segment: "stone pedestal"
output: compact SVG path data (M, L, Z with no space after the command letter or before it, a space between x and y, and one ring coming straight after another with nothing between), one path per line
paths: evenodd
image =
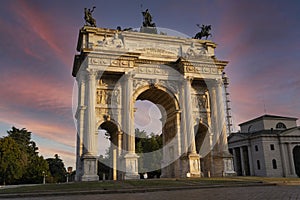
M133 153L129 153L124 156L125 172L125 180L128 179L138 179L140 178L138 172L138 160L139 156L137 154Z
M190 176L193 177L200 177L200 171L201 173L200 166L200 160L199 155L195 153L192 153L188 155L189 164L189 168Z
M228 158L223 158L224 168L224 172L223 176L236 176L236 172L234 171L233 162L233 158L231 157L226 157Z
M140 32L144 33L157 34L157 29L154 27L141 27L140 30Z
M83 176L81 177L81 181L97 181L99 180L99 176L97 174L97 158L93 156L88 155L84 155L82 159L83 165Z

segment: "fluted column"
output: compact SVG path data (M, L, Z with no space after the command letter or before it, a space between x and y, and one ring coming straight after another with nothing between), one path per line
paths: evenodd
M124 76L125 78L123 84L124 84L123 97L123 119L122 117L123 125L123 130L124 130L126 134L123 134L123 137L127 138L123 141L126 142L127 152L124 156L124 163L123 168L125 171L125 179L137 179L139 178L138 171L138 157L136 153L135 152L135 141L134 122L134 118L133 113L134 115L133 102L133 98L132 100L133 92L133 75L131 74L125 74Z
M188 138L188 142L189 148L188 148L189 153L194 153L196 154L195 142L195 138L193 120L193 114L191 96L191 84L192 80L190 77L186 77L188 78L184 81L185 99L185 105L186 113L185 111L186 119L186 129Z
M81 160L81 156L85 153L83 140L84 142L84 117L86 109L85 102L85 79L84 74L80 73L79 72L76 78L76 79L78 87L78 95L77 110L75 116L77 120L77 135L76 154L76 172L77 170L76 177L75 176L76 181L80 181L81 177L83 173L82 169L83 167Z
M124 109L123 113L124 117L123 117L125 124L125 131L127 135L127 149L128 153L135 153L135 135L134 131L133 104L132 96L133 94L133 80L132 75L129 74L125 76L124 86L125 86L123 98L124 98L124 106L123 104Z
M96 77L97 71L93 69L87 69L86 72L86 78L85 76L86 84L85 97L80 97L85 101L86 107L86 111L84 115L83 127L84 131L84 138L83 142L85 151L82 157L83 173L81 179L83 181L95 181L99 180L97 173L97 158L96 151L97 151L96 147L97 137L95 117L95 111L96 89Z
M86 136L86 140L85 144L86 146L87 154L95 155L96 154L95 143L96 124L95 119L95 104L96 96L95 98L96 91L95 86L96 88L96 71L91 69L86 72L88 72L87 74L88 86L87 84L88 89L87 94L87 119Z

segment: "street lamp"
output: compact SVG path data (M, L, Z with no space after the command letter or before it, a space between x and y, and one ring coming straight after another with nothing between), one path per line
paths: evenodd
M45 180L46 174L45 176L45 171L42 171L43 177L43 183L44 185L46 181Z

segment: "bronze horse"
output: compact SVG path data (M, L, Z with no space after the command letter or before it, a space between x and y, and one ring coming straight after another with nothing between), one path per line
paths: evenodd
M91 11L91 9L84 8L84 15L85 13L84 18L87 25L89 24L91 26L96 27L96 20L92 17L92 13L96 7L94 6Z
M211 26L212 25L204 25L200 26L198 23L197 25L201 30L201 32L199 32L195 35L194 39L202 39L202 37L207 37L205 38L207 41L208 36L212 36L211 32L210 34Z

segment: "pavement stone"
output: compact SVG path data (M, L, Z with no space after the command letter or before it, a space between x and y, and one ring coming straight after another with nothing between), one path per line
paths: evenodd
M57 196L24 197L20 198L14 198L12 199L32 200L37 200L41 199L46 200L95 200L99 199L104 200L167 200L182 200L180 199L189 200L199 200L203 199L208 200L216 200L220 199L225 200L266 200L270 199L275 200L300 200L300 186L271 185L267 186L262 186L240 187L224 187L206 188L190 189L182 190L160 191L129 193L105 194L85 194ZM12 198L3 198L6 199L10 199Z

